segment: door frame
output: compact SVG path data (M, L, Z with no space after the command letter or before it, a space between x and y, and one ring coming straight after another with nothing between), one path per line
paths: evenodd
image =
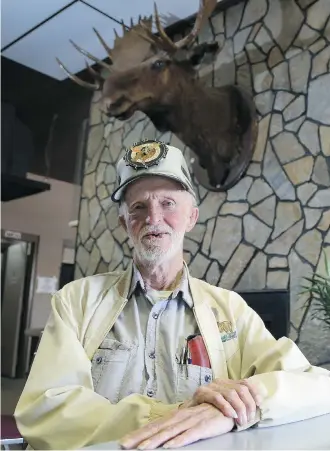
M24 293L25 300L23 298L24 305L24 309L26 309L26 315L24 323L20 325L20 333L23 326L24 327L24 331L29 328L31 322L33 301L35 291L37 268L37 264L40 238L39 236L11 229L1 229L1 238L11 243L22 242L27 242L31 253L32 244L33 246L33 250L30 274L29 275L29 279L25 278ZM25 360L22 364L23 372L27 373L29 366L29 360L31 344L29 337L25 337L24 344L25 349L23 355ZM27 268L28 272L29 268Z

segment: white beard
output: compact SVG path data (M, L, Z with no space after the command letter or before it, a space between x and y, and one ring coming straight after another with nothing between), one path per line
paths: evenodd
M172 258L178 251L183 249L184 232L174 232L169 226L166 225L162 226L146 226L141 230L137 239L134 239L129 230L129 235L134 247L134 253L138 260L147 264L159 264ZM148 245L142 241L142 237L148 233L168 233L171 239L171 244L165 250L164 247L150 243Z

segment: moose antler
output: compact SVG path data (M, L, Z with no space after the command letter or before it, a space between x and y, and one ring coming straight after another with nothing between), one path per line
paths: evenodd
M212 13L217 3L217 0L200 0L200 6L195 22L194 26L190 33L182 39L176 43L177 48L188 48L194 41L203 27L205 23Z
M112 57L111 50L106 43L100 34L95 27L93 30L107 53L109 58L110 58L110 61L112 61Z
M70 39L70 43L81 53L85 56L97 63L109 71L113 70L112 69L112 67L101 60L95 57L87 51L80 47L71 40Z
M138 23L130 27L125 29L121 38L117 35L115 39L113 48L111 50L112 59L114 68L122 71L138 65L143 61L154 55L156 51L154 40L149 36L153 36L151 31L152 25L152 16L149 17L139 18Z
M56 57L56 60L60 66L66 73L71 79L81 86L93 90L99 90L101 87L103 79L100 74L99 74L90 67L86 61L86 65L88 70L96 81L95 83L90 83L86 82L70 72L62 62ZM81 53L85 56L97 63L109 71L111 71L112 67L80 47L71 40L70 39L70 43ZM105 48L110 50L106 45L102 38L99 34L95 28L94 31L97 35L101 42L105 47Z
M78 77L70 72L60 60L56 57L56 60L59 65L69 77L71 79L78 84L83 87L93 90L99 90L101 86L100 82L91 83L85 82L87 81L82 80ZM95 72L94 70L90 68L93 72Z
M111 65L97 58L70 40L71 44L81 53L86 57L97 63L107 70L111 72L113 67L124 71L127 67L138 63L155 53L152 49L155 43L146 40L144 33L144 29L141 24L147 29L151 30L152 24L152 16L149 17L139 18L139 21L135 26L131 20L131 28L127 27L122 21L123 34L120 38L116 32L115 35L116 36L113 49L108 46L98 31L94 27L93 29L98 39L106 51L111 63ZM92 90L98 90L102 87L103 78L87 64L87 68L95 80L95 83L89 83L72 74L60 60L56 58L57 62L70 78L79 85ZM140 35L140 39L137 39L137 35L130 32L136 30Z
M88 71L92 76L95 80L98 80L101 84L104 80L100 73L96 72L87 62L86 60L85 63L85 64Z
M171 55L175 54L179 49L188 49L194 42L204 24L213 11L217 3L217 0L200 0L200 7L193 28L189 34L177 42L172 41L165 31L161 23L156 3L154 5L154 14L156 26L159 36L152 33L152 16L143 18L139 17L138 23L134 25L131 19L131 27L127 27L122 21L123 36L119 37L115 29L115 40L113 49L108 46L98 31L94 27L93 29L96 35L103 47L106 51L112 65L110 65L97 58L70 40L73 46L81 53L88 58L97 63L110 72L114 69L125 70L138 64L157 53L156 48L162 50ZM70 72L58 58L56 58L59 65L73 81L84 87L95 90L100 89L102 77L89 66L87 68L97 82L89 83L82 80Z
M187 49L193 44L206 21L212 13L217 3L217 0L200 0L200 7L196 17L194 26L190 33L179 41L175 42L171 40L165 31L161 23L156 3L154 3L154 10L155 22L159 36L154 35L151 31L151 29L147 29L142 23L142 26L148 38L159 48L171 54L175 53L179 50L184 48Z

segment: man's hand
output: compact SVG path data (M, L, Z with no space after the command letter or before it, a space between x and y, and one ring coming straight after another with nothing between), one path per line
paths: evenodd
M209 404L201 404L194 407L182 408L173 412L169 415L146 425L121 439L119 444L125 449L154 449L162 445L165 448L176 448L190 444L199 440L214 437L231 431L234 426L233 419L225 417L218 409Z
M250 382L246 380L241 380L237 381L226 379L215 379L212 383L199 387L194 394L192 399L185 402L180 408L190 407L205 403L211 404L217 408L227 417L237 419L238 424L242 426L255 418L257 405L258 407L262 400L261 386L259 389Z

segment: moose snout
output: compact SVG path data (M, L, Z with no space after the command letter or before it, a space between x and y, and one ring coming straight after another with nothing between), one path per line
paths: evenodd
M103 109L104 113L109 114L115 109L116 103L118 103L115 99L111 98L107 98L103 100Z
M125 104L125 100L124 96L122 96L118 98L117 99L109 97L105 98L103 101L103 110L106 114L110 115L116 112L121 109L124 105Z
M103 105L102 105L104 112L105 112L109 111L113 102L112 99L108 98L103 100Z

